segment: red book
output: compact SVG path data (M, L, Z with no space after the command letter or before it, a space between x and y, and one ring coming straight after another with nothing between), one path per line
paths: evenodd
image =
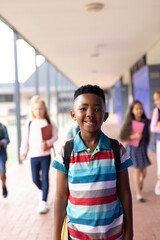
M43 141L50 140L48 139L52 138L52 124L48 124L48 125L42 128L41 127L41 132Z
M132 121L132 133L130 134L142 133L144 128L144 123L133 120ZM131 140L128 142L131 146L132 145L136 147L138 147L140 140L134 139L135 140Z

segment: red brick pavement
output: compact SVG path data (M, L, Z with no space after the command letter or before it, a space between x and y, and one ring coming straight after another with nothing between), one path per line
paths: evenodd
M31 176L29 160L25 160L24 164L17 165L13 168L8 170L7 174L8 178L7 182L9 193L8 198L4 199L0 196L0 240L53 240L52 235L53 211L53 205L55 185L55 172L51 167L50 174L50 190L48 199L48 203L50 210L48 214L44 215L40 215L37 213L38 199L38 193L31 180ZM154 194L154 188L156 180L156 160L155 153L151 152L149 154L152 164L148 169L148 174L144 186L144 196L147 200L146 203L138 203L135 198L135 193L133 181L133 169L130 167L130 179L133 199L134 219L134 240L160 240L160 198ZM120 128L116 121L115 116L110 116L108 122L104 124L102 129L108 136L117 138ZM59 139L56 144L56 148L58 148L66 138L66 134L72 123L73 122L68 122L59 132Z

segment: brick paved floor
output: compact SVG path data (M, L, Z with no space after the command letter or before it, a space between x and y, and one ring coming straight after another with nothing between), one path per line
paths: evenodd
M48 203L50 210L48 214L44 215L40 215L37 213L38 199L38 193L31 180L30 162L26 160L23 164L17 165L13 168L8 170L7 174L8 178L7 182L9 193L9 197L4 200L0 194L0 240L52 240L53 206L55 183L55 171L51 167L50 174L50 190L48 199ZM135 193L133 181L133 169L130 167L130 179L133 199L134 219L134 240L160 240L160 198L154 194L154 188L156 180L156 163L155 153L151 152L149 154L152 164L148 169L148 174L144 186L144 196L147 200L146 203L138 203L135 198ZM116 123L115 116L110 116L108 123L105 123L102 129L108 136L117 138L120 127ZM66 138L66 134L72 123L71 121L65 125L65 127L58 132L60 137L56 144L56 148L58 148Z

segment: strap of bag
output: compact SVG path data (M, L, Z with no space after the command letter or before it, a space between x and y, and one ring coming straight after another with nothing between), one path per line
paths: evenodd
M64 151L64 155L63 162L67 170L67 174L68 172L70 159L71 153L73 149L73 145L74 139L70 139L72 140L68 140L65 144Z
M115 139L109 138L111 146L112 151L113 150L115 161L115 166L117 167L118 164L119 166L120 162L119 147L119 142Z
M74 139L72 139L68 141L65 144L64 151L64 155L63 162L67 170L67 174L68 172L70 159L71 153L73 149L73 145ZM115 166L117 167L118 164L119 166L120 162L119 147L119 142L117 140L109 138L111 146L111 148L113 151L114 156L115 160Z
M160 109L158 107L158 115L159 113L158 117L158 121L160 121Z

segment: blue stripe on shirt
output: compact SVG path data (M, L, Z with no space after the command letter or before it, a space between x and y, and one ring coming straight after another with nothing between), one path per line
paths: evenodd
M102 166L104 167L99 166L99 167L92 168L88 167L88 169L77 169L71 170L70 168L70 173L68 174L73 176L72 177L80 176L81 178L81 176L84 177L82 176L94 175L98 173L99 174L108 174L115 173L115 166ZM75 167L76 169L76 165L75 163Z
M118 167L118 172L122 171L128 168L128 167L133 165L132 161L129 157L129 159L125 161L125 162L120 164Z
M67 174L67 170L66 170L65 166L58 162L59 161L54 160L52 164L52 168L53 167L62 172L66 174Z
M112 217L107 218L109 217L107 217L103 219L88 219L80 218L76 219L71 216L68 213L68 218L70 219L72 223L85 225L96 226L103 226L111 224L112 222L123 214L123 210L122 208L118 210L120 211L118 212L113 214Z
M108 174L104 173L106 174L99 174L98 176L96 175L90 175L82 177L74 177L74 180L69 174L68 177L68 182L73 184L76 183L87 183L98 182L107 181L111 181L116 179L116 173L106 173Z
M82 210L81 208L78 212L76 209L72 210L68 207L67 208L67 214L71 216L74 216L75 219L79 218L90 219L94 219L96 214L97 217L95 218L102 219L106 219L106 215L108 219L109 218L113 216L114 214L118 213L120 208L121 208L121 211L123 211L122 209L122 205L117 204L116 207L110 210L104 209L104 211L98 212L94 211L94 210L93 208L93 212L85 212L84 210L84 215Z

